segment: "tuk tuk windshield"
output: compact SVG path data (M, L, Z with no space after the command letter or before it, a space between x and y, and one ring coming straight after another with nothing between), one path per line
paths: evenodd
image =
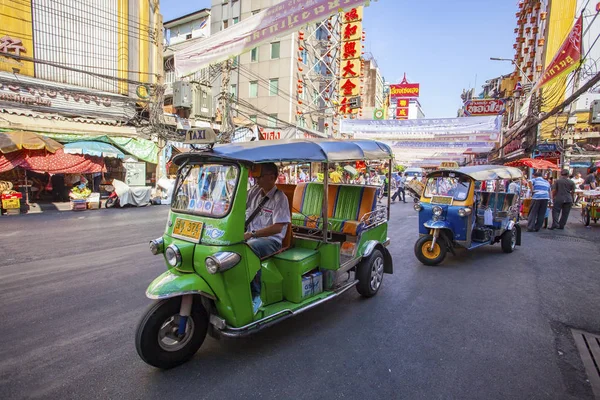
M234 165L206 164L202 165L196 164L184 166L179 172L177 182L172 201L172 210L175 211L215 217L222 217L226 215L231 207L239 173L238 167Z
M467 178L458 177L432 177L427 180L427 182L424 194L425 197L440 196L450 196L457 201L465 201L467 198L471 183Z

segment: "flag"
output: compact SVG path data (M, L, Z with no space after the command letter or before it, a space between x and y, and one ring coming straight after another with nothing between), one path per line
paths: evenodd
M581 58L582 24L583 26L582 16L580 16L575 23L572 29L567 37L535 86L534 91L556 78L572 71L580 64Z

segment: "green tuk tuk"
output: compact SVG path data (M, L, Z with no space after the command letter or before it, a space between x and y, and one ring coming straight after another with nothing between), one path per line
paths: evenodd
M189 360L201 346L207 333L215 337L238 337L248 335L331 300L353 287L364 297L374 296L380 289L384 273L392 273L393 267L388 245L389 198L387 207L377 203L378 186L329 184L328 174L324 173L324 182L306 182L276 186L286 195L290 206L291 222L280 251L260 260L244 240L248 189L252 174L264 163L311 163L311 172L326 171L329 163L359 160L392 160L393 154L388 146L380 142L364 140L281 140L226 144L177 155L173 161L179 167L169 215L163 236L150 242L151 253L164 256L168 270L154 280L147 289L146 296L157 301L149 307L138 326L135 340L137 352L146 363L159 368L171 368ZM260 269L262 307L255 313L252 302L251 282Z

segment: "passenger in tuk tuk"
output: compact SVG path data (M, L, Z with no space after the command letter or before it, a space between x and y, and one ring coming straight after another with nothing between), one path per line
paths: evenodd
M256 185L249 190L246 208L246 218L244 239L256 255L261 259L277 253L282 247L282 243L291 220L288 200L284 193L278 190L275 184L278 176L278 168L273 162L261 166L260 176L256 177ZM259 270L251 284L254 312L258 310L262 304L260 295L261 287L261 271Z

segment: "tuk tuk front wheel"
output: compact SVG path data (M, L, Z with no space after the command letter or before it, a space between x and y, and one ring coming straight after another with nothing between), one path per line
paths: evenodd
M356 287L359 294L367 298L372 297L377 293L381 286L384 273L384 258L382 253L379 249L375 249L369 257L361 261L357 269L356 276L359 282Z
M509 231L507 231L502 234L501 240L501 244L502 250L506 253L512 253L514 250L516 246L517 238L517 231L515 227L514 227Z
M208 328L208 316L200 301L194 301L190 315L187 320L185 331L182 336L178 334L178 330L180 318L181 297L177 297L159 301L151 305L139 322L136 334L136 349L140 357L148 364L161 369L169 369L188 361L200 348L206 336Z
M447 249L441 237L437 239L432 250L431 246L433 241L433 235L425 235L416 242L414 249L415 255L419 261L425 265L431 266L435 266L441 263L445 258L447 251Z

